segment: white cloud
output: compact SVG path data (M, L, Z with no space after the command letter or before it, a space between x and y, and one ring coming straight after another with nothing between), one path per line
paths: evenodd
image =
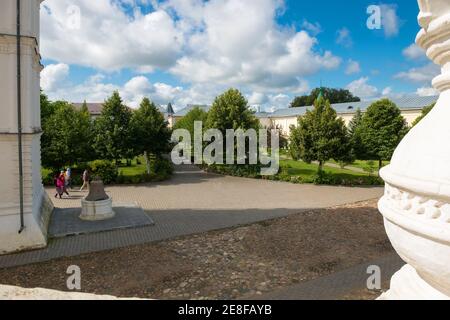
M439 95L439 91L432 87L422 87L417 89L416 94L420 96L432 96Z
M352 82L348 84L346 88L353 94L361 98L362 99L366 99L378 96L379 95L379 91L376 87L369 84L368 85L369 78L367 77L363 77L359 79Z
M302 25L302 28L306 30L313 36L315 36L319 34L323 31L321 26L318 22L312 23L306 20L305 19Z
M349 48L353 46L353 42L349 29L348 30L345 26L337 31L337 34L336 43L343 46L347 48Z
M246 86L252 91L261 91L275 93L281 90L288 91L300 91L303 87L303 77L316 73L321 69L327 70L337 68L340 64L341 60L328 51L321 54L316 50L317 40L304 31L296 31L292 29L280 27L276 22L276 16L283 2L274 0L244 1L232 0L224 1L218 0L207 2L195 2L198 10L203 12L201 19L196 18L191 20L191 35L188 40L186 50L191 54L182 56L170 71L185 81L193 83L206 83L213 82L220 85L237 86ZM193 9L183 11L173 4L172 8L183 21L191 18ZM250 13L243 19L242 12Z
M383 89L382 94L383 96L387 96L391 95L393 91L391 87L387 87Z
M65 80L69 73L69 66L66 64L61 63L57 64L51 64L47 66L42 70L41 75L41 88L46 91L50 91L54 90L55 86L59 84L61 81Z
M349 59L349 61L348 61L345 73L348 75L359 73L361 72L360 62Z
M195 0L140 1L80 0L76 2L81 14L79 28L74 28L66 9L74 3L70 0L47 0L41 13L42 27L42 57L64 63L86 66L105 72L115 71L130 68L145 74L160 69L179 77L185 82L194 85L214 82L218 86L242 86L248 91L259 91L272 94L282 91L301 92L304 88L304 77L322 70L336 69L342 61L329 51L317 49L318 40L307 33L279 25L276 18L285 7L282 0L262 0L256 1L222 0L209 1ZM155 11L145 14L138 8L139 3L151 3ZM312 34L319 32L320 25L305 22L304 27ZM129 6L127 11L122 7ZM243 17L242 12L248 13Z
M79 20L77 16L77 11L70 11L74 4L72 0L46 0L41 11L41 32L42 36L41 47L42 54L46 58L69 64L77 64L107 71L119 70L123 68L131 68L149 71L159 68L166 68L172 65L178 57L183 41L183 34L177 29L173 20L166 11L155 11L144 15L137 9L131 17L125 13L117 1L103 0L76 0L76 7L79 13Z
M400 19L397 13L397 5L387 4L383 4L380 6L381 10L382 24L384 32L386 37L393 37L398 35L401 23Z
M126 104L131 107L135 108L139 106L142 98L147 97L156 103L161 105L165 105L169 102L173 103L176 110L183 108L188 104L196 103L201 104L211 104L215 96L222 92L227 88L210 85L194 86L187 88L179 87L159 82L153 83L145 76L135 76L122 85L113 84L109 81L107 76L100 74L92 75L83 82L78 84L74 84L70 82L69 68L67 65L67 73L55 72L53 70L65 70L64 66L56 69L54 65L50 65L43 69L44 80L47 84L51 80L57 78L58 85L49 86L45 85L45 92L51 100L64 100L72 102L81 102L85 100L89 102L102 102L110 96L113 91L117 90ZM64 74L64 76L50 77L56 74Z
M253 92L248 98L248 102L250 106L260 106L268 102L269 101L268 96L260 92Z
M274 95L270 95L269 98L269 103L267 104L268 108L267 106L268 111L274 111L278 109L281 109L288 108L290 103L293 99L291 97L285 94L278 94Z
M398 73L394 77L397 79L405 80L410 82L421 83L431 82L433 78L440 74L441 71L439 66L433 63L429 63L421 67L416 68L412 68L407 71Z
M417 44L413 43L402 51L404 57L405 57L410 60L420 60L425 58L426 56L425 51L420 47Z

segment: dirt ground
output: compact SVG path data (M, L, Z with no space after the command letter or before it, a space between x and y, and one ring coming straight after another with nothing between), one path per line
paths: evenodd
M382 218L376 208L376 201L368 201L355 204L327 209L313 210L288 217L251 225L190 236L167 241L60 259L42 263L0 270L0 283L32 288L39 287L61 290L66 290L67 268L73 264L81 268L82 288L83 292L129 297L165 299L235 299L250 298L297 283L339 271L394 252L384 230ZM342 298L371 299L376 297L373 293L356 292Z

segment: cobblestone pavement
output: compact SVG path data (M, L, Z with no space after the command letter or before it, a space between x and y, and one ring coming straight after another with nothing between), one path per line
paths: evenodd
M325 186L303 185L223 176L205 173L192 166L180 166L176 171L172 179L166 182L132 186L110 186L105 190L113 198L113 202L136 202L146 211L154 221L156 225L143 228L105 232L51 240L47 248L12 255L0 256L0 267L8 267L50 260L58 257L71 256L163 240L181 236L257 222L298 213L308 209L325 208L380 197L383 191L380 187L367 188L361 187L350 188ZM53 189L47 189L57 207L62 208L80 207L80 200L87 192L71 192L71 199L53 199Z

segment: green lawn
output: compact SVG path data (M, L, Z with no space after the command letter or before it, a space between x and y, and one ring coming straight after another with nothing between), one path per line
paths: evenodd
M369 165L369 161L367 160L357 160L352 163L347 165L347 166L352 167L359 168L364 170L370 167ZM373 167L375 173L377 172L378 168L378 161L376 161L374 160L372 165L372 169ZM383 161L383 166L389 165L390 163L390 161ZM338 164L336 161L332 160L328 161L331 163Z
M331 167L324 165L324 171L330 180L330 184L359 185L366 185L378 184L379 182L376 177L372 176L368 173L364 172L358 172L343 168L344 169ZM281 160L280 163L281 171L280 176L284 178L283 180L294 177L300 181L306 183L314 182L314 180L317 176L318 169L318 165L314 164L308 164L302 161L288 160Z
M134 176L141 175L146 173L146 167L145 160L143 157L139 157L140 164L137 163L137 159L133 159L131 162L131 166L127 166L125 165L125 161L123 161L123 165L119 166L119 175L126 176Z
M369 161L367 160L357 160L352 163L344 167L352 167L361 169L365 170L369 168ZM280 155L281 159L292 159L290 155L288 150L280 150ZM378 170L378 160L374 160L373 163L372 167L374 172L374 174L376 174ZM383 166L389 165L391 161L383 161ZM340 165L339 163L333 160L330 160L329 163L334 163L332 164Z
M280 166L287 169L288 174L295 176L302 176L306 177L311 176L316 174L318 170L318 165L314 164L308 164L302 161L288 160L280 160ZM362 173L353 171L343 168L344 169L331 167L324 165L324 171L335 175L339 175L345 177L351 177L368 176L368 173Z

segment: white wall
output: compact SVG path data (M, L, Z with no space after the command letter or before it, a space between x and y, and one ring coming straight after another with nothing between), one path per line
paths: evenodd
M29 0L21 1L22 29L24 35L31 36L21 38L21 58L22 74L21 85L23 144L23 156L24 210L25 230L19 235L20 221L19 175L17 100L17 56L16 39L14 35L16 31L16 0L1 0L0 5L0 33L13 34L0 36L0 94L1 98L0 138L0 254L19 250L42 247L46 245L46 236L49 220L53 207L43 188L41 179L40 138L40 88L39 84L41 67L38 44L38 39L29 38L39 36L39 0Z

